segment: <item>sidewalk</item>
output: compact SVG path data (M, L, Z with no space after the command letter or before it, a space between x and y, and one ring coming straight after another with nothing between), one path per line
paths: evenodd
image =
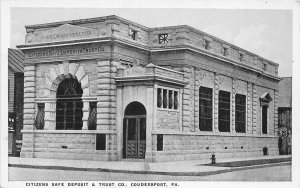
M243 159L234 158L226 159L221 159L217 160L218 163L235 162L239 163L242 161L247 161L256 160L266 163L271 160L276 160L276 163L263 164L251 166L231 167L209 166L210 160L177 161L173 162L149 163L144 162L122 161L95 161L73 160L44 159L40 158L27 158L9 157L9 167L33 168L48 169L70 170L81 171L88 171L111 172L126 173L149 174L167 175L184 176L200 176L216 174L240 170L250 169L257 168L261 168L267 166L272 166L285 165L290 164L291 156L287 155L282 156L267 156Z

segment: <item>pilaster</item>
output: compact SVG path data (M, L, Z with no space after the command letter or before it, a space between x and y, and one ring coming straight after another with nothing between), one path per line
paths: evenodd
M237 87L236 88L237 80L233 78L232 81L232 86L231 101L231 131L232 133L236 133L235 126L235 108L236 110L235 105L236 105L235 102L236 91Z
M216 73L214 75L214 105L213 103L214 107L214 119L213 117L214 121L214 130L212 131L216 132L219 132L218 127L218 104L219 100L218 102L219 94L219 79L220 75Z
M278 90L274 90L274 135L277 135L278 133L278 100L279 92Z
M34 125L35 119L35 103L36 87L35 89L36 81L36 67L31 65L29 66L25 66L24 69L24 113L23 128L24 130L28 130L35 129Z
M246 132L249 134L253 134L252 125L252 95L253 97L252 90L252 83L248 82L247 85L247 123Z
M252 123L253 134L257 134L257 128L258 124L257 126L258 120L258 104L259 106L258 102L257 85L253 84L252 89L252 108L253 106L252 111L252 121L253 125Z
M184 76L184 81L189 83L184 87L183 91L182 112L182 130L185 131L191 131L191 121L194 119L190 119L190 111L191 105L190 107L191 101L190 102L191 96L191 82L190 80L191 70L189 67L185 67L183 68Z

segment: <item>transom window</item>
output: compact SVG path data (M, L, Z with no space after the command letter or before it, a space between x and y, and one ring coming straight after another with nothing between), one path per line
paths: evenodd
M169 43L168 42L168 34L159 34L159 44Z
M81 99L83 91L81 87L81 85L76 79L72 78L67 78L62 81L58 87L57 92L56 116L56 129L59 130L81 130L83 125L82 118L83 114L82 110L83 106L83 103Z
M246 95L236 94L235 99L235 128L236 132L246 133L245 132L247 131L245 130L246 124Z
M219 118L218 116L219 122L218 120L219 126L219 131L222 132L230 132L230 92L220 90L219 93Z

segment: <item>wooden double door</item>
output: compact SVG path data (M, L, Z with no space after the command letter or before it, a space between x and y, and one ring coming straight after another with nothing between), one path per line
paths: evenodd
M146 116L144 115L137 115L135 116L125 116L124 120L123 133L123 157L126 158L144 159L145 158L146 146Z

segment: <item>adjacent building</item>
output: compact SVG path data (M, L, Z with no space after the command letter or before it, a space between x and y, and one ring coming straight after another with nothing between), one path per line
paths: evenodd
M144 159L150 162L201 159L209 159L214 152L217 158L234 157L246 157L278 154L278 81L278 64L208 34L186 25L154 28L149 28L116 16L102 17L26 26L26 43L17 47L25 53L24 74L24 110L23 141L21 157L29 157L94 160L105 160Z
M24 71L23 65L24 59L24 55L21 51L14 49L8 49L8 154L11 155L18 156L20 153L22 141L22 136L21 132L23 125L23 96L24 86L23 88L24 82L24 75L23 71Z

